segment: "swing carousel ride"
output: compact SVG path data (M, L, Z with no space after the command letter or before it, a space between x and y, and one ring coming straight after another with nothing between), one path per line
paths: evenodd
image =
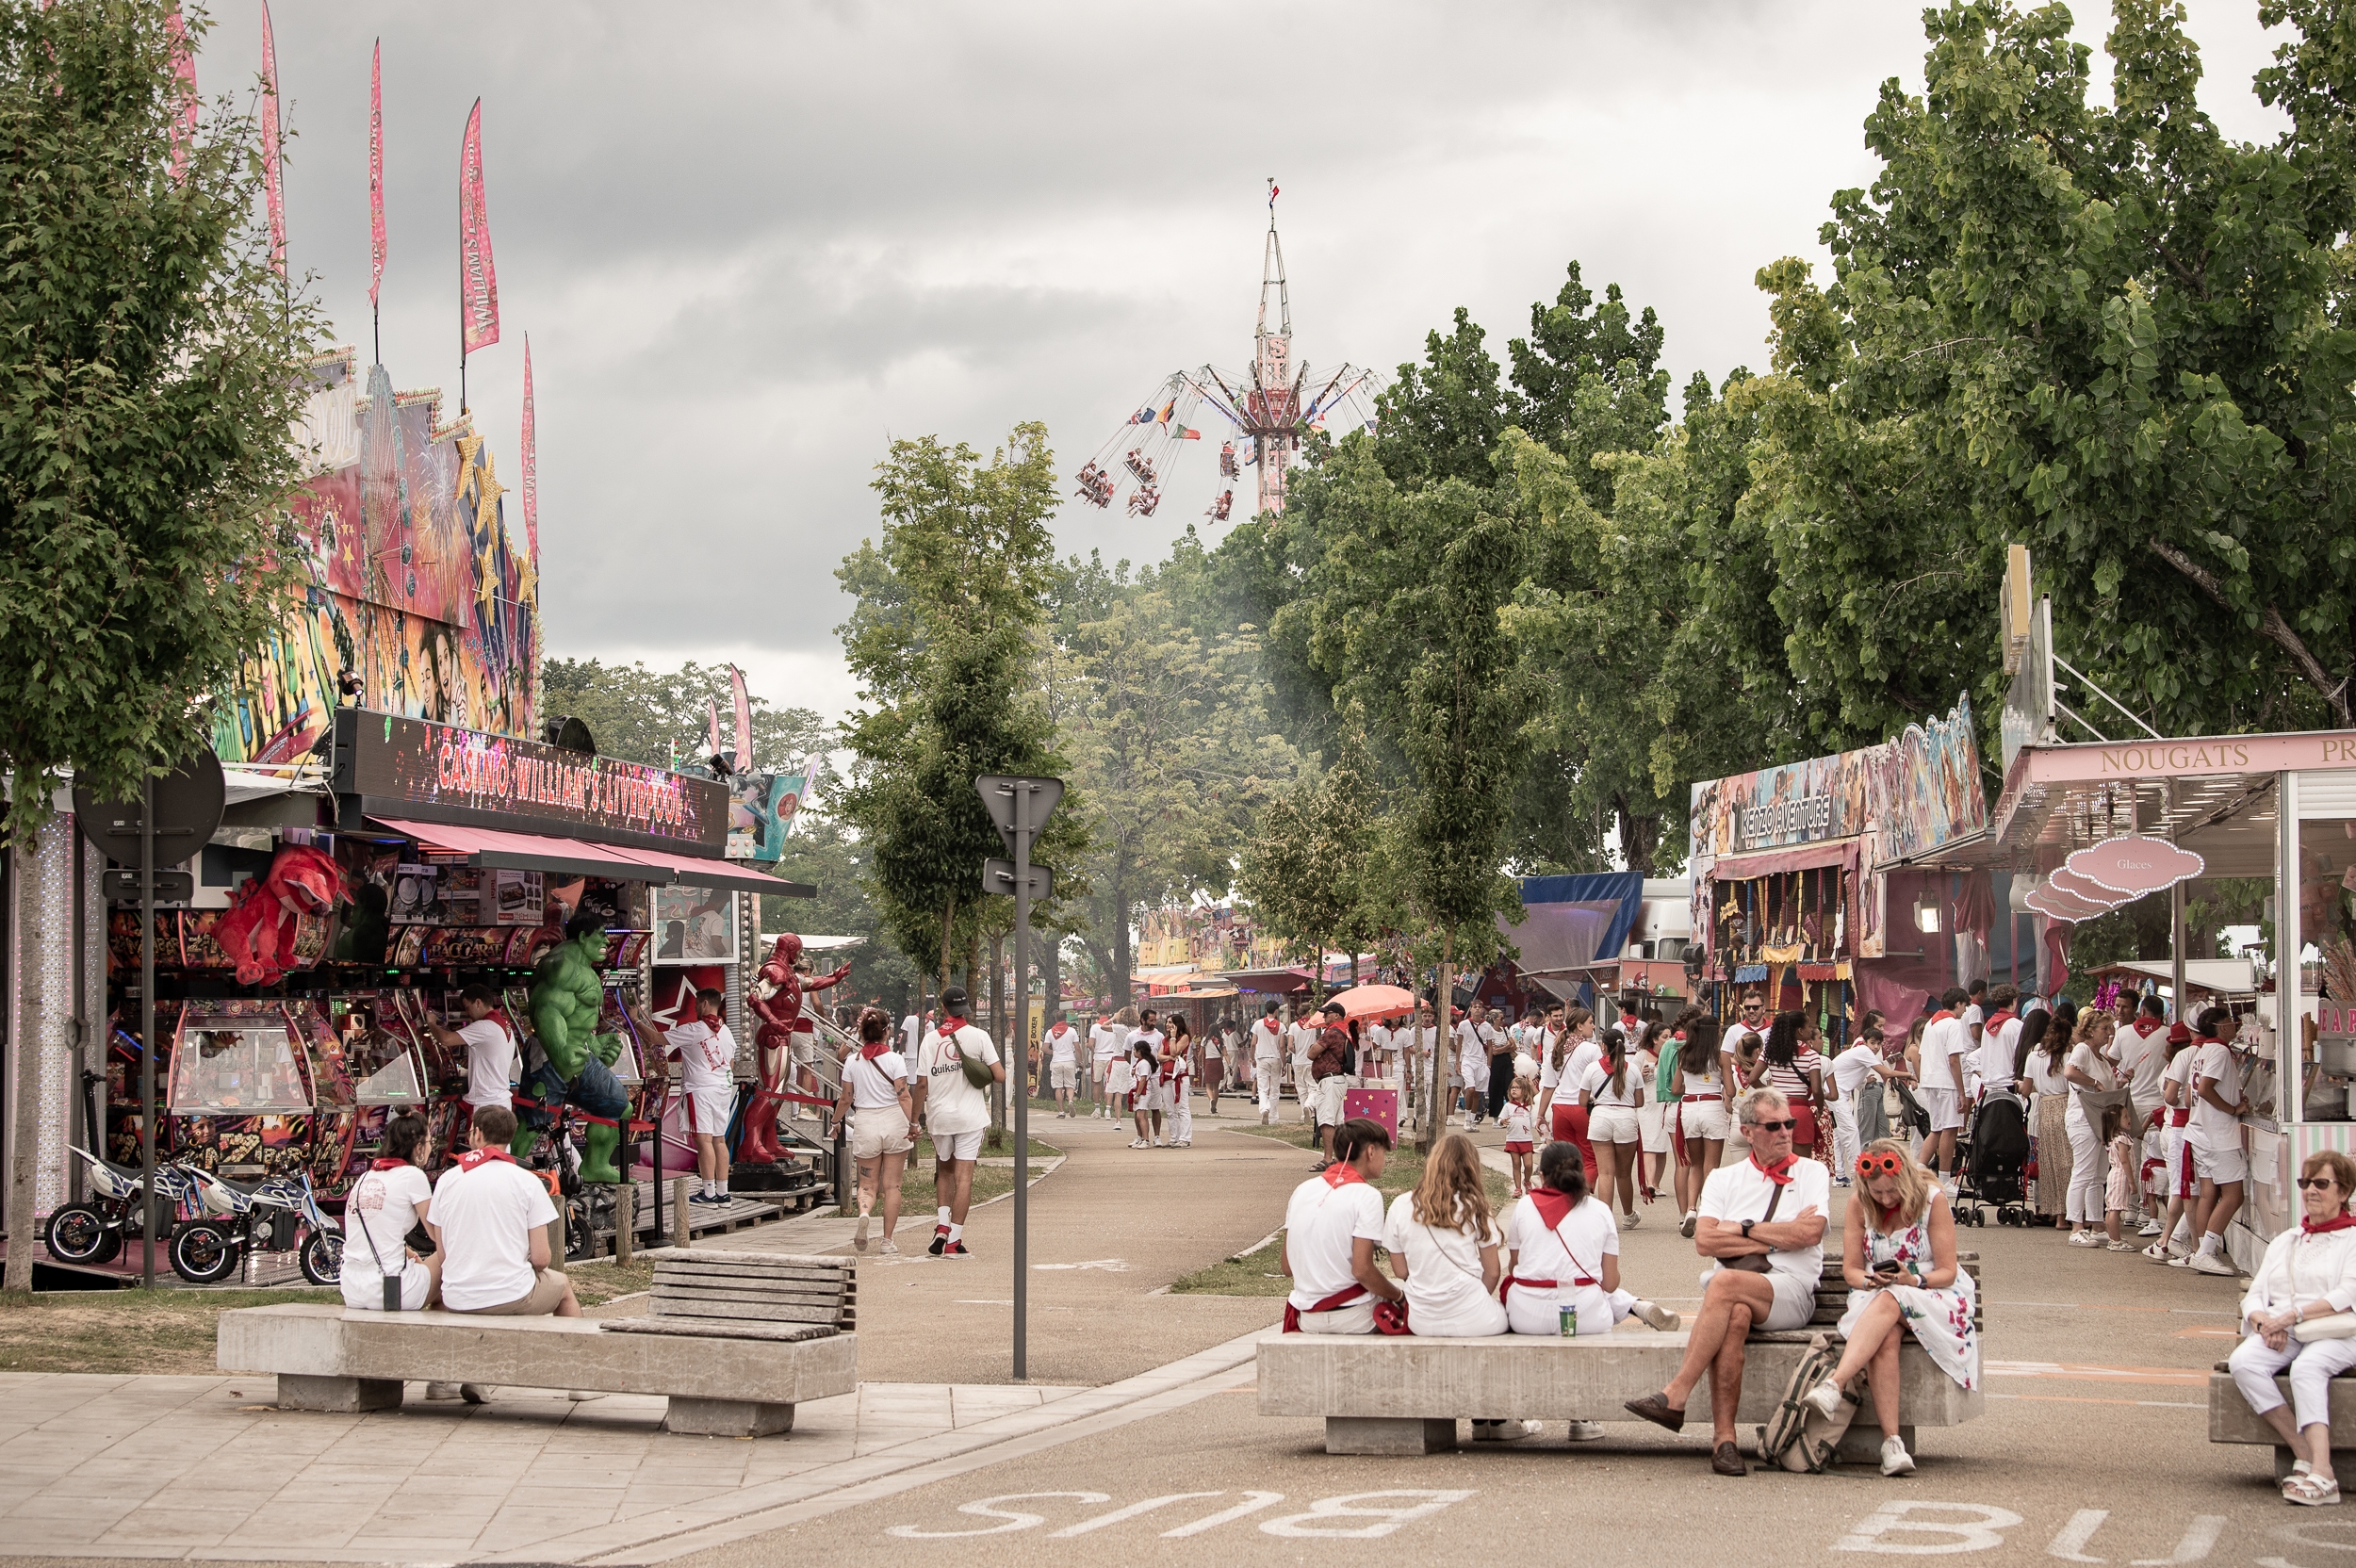
M1203 440L1203 432L1190 423L1206 407L1227 423L1219 455L1220 487L1205 513L1215 523L1230 520L1235 486L1246 466L1256 470L1258 512L1283 512L1287 470L1307 431L1372 428L1375 372L1349 365L1313 376L1308 364L1293 365L1288 291L1274 214L1277 185L1268 181L1269 220L1264 250L1264 279L1250 377L1208 366L1170 373L1075 475L1078 499L1108 511L1118 502L1132 516L1151 517L1161 503L1163 483L1184 443Z

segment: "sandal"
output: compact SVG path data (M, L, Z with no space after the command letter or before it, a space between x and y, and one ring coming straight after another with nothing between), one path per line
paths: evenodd
M2310 1475L2296 1475L2286 1479L2282 1490L2285 1501L2296 1505L2313 1507L2340 1505L2341 1500L2340 1490L2336 1478L2327 1478Z

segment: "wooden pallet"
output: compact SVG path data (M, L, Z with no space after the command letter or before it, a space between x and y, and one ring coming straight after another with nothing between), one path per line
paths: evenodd
M848 1332L856 1328L856 1267L853 1259L705 1249L660 1249L646 1254L655 1263L651 1310L657 1318L744 1325L810 1326Z

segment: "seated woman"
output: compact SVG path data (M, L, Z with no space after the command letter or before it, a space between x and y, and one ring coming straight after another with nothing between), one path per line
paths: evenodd
M387 1282L395 1282L399 1291L397 1310L415 1311L425 1308L438 1285L442 1256L437 1249L422 1260L407 1247L409 1236L428 1218L433 1188L420 1166L427 1147L427 1123L421 1117L408 1112L390 1119L379 1157L348 1192L339 1284L346 1306L361 1310L388 1309Z
M1866 1373L1876 1421L1885 1434L1881 1465L1884 1476L1908 1476L1916 1469L1901 1437L1899 1352L1906 1332L1910 1331L1939 1369L1968 1391L1980 1381L1980 1358L1974 1318L1975 1282L1958 1267L1952 1210L1946 1194L1898 1140L1884 1138L1868 1145L1856 1165L1857 1187L1845 1215L1843 1273L1851 1288L1848 1307L1836 1331L1847 1344L1832 1377L1804 1396L1827 1419L1836 1418L1844 1388Z
M1493 1216L1476 1147L1460 1132L1445 1135L1432 1152L1416 1188L1395 1199L1388 1211L1383 1240L1393 1274L1403 1283L1409 1331L1420 1337L1481 1337L1507 1332L1507 1312L1494 1296L1502 1272L1498 1252L1503 1238ZM1536 1432L1537 1423L1474 1419L1475 1441L1514 1441Z
M2266 1421L2295 1456L2294 1472L2281 1483L2285 1501L2303 1506L2331 1506L2341 1501L2331 1448L2330 1380L2356 1364L2356 1339L2299 1340L2296 1324L2356 1308L2356 1218L2348 1212L2352 1190L2356 1192L2356 1160L2332 1150L2308 1155L2298 1181L2303 1211L2299 1226L2283 1230L2270 1241L2243 1302L2243 1326L2248 1334L2227 1364L2236 1385L2253 1412ZM2275 1378L2288 1368L2293 1414L2288 1414Z

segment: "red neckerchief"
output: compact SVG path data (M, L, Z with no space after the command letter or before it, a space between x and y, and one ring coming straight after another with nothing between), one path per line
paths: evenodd
M502 1008L495 1005L484 1015L488 1020L497 1022L504 1032L512 1037L515 1031L515 1026Z
M1336 1162L1322 1172L1322 1178L1330 1187L1337 1189L1348 1184L1365 1183L1366 1177L1352 1166L1342 1162Z
M1988 1017L1984 1021L1984 1030L1997 1030L2003 1023L2016 1019L2018 1015L2009 1007Z
M1558 1227L1575 1205L1575 1201L1567 1195L1550 1188L1532 1187L1527 1195L1549 1230Z
M2356 1227L2356 1216L2344 1212L2319 1224L2302 1216L2300 1226L2302 1233L2310 1235L2322 1234Z
M1955 1015L1950 1010L1943 1008L1934 1014L1929 1022L1934 1023L1941 1021L1954 1019Z
M1795 1163L1796 1156L1789 1153L1772 1167L1760 1165L1755 1152L1748 1161L1752 1166L1777 1186L1788 1184L1792 1179L1790 1173L1791 1167Z
M2130 1026L2142 1037L2146 1038L2165 1026L2161 1021L2139 1017L2131 1022Z
M952 1015L942 1019L938 1032L944 1036L951 1036L968 1025L968 1020L964 1017Z
M499 1161L513 1165L516 1163L506 1151L495 1148L471 1151L460 1157L458 1163L460 1169L470 1172L487 1162Z
M862 1059L872 1062L893 1049L888 1036L885 1040L873 1042L862 1042L859 1054Z
M372 1161L369 1168L372 1173L400 1168L410 1166L411 1162L404 1159L381 1158Z

